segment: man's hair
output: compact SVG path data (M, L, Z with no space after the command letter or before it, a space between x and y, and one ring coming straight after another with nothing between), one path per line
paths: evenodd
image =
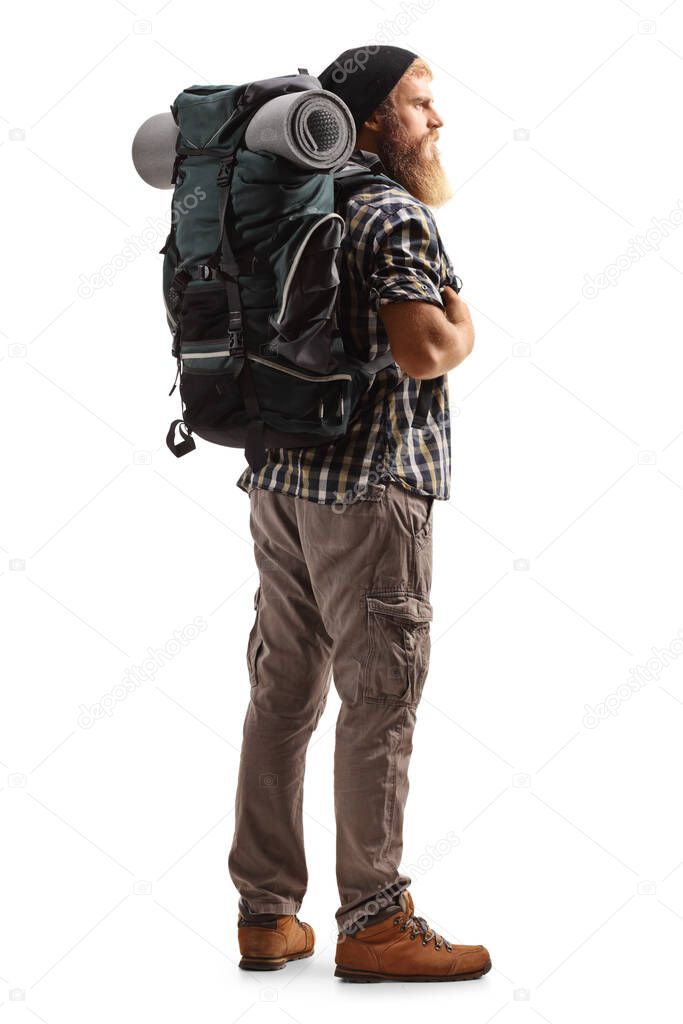
M433 73L427 62L420 58L416 58L407 68L399 82L404 78L410 78L425 77L431 81L433 77ZM383 117L391 116L395 109L394 92L399 83L395 87L378 107L374 113Z

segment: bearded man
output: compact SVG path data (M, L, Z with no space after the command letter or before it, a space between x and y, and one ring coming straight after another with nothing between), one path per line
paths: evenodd
M377 373L346 436L332 444L300 449L270 449L266 464L257 471L247 468L236 483L250 496L250 524L260 581L247 654L252 689L244 729L229 870L239 893L238 936L244 969L274 969L313 953L314 933L297 915L308 884L302 825L303 778L308 741L322 714L332 677L341 702L336 728L334 774L338 889L336 975L351 981L454 980L482 977L492 966L486 947L453 945L414 913L409 877L401 872L402 832L413 732L428 666L430 644L433 502L450 497L450 450L447 374L471 353L474 340L473 324L429 207L440 207L453 195L436 146L443 123L431 92L432 71L415 53L395 46L368 46L345 51L318 76L322 86L344 100L354 117L358 143L351 160L384 172L395 184L375 183L345 198L338 311L343 344L365 361L390 350L395 363Z

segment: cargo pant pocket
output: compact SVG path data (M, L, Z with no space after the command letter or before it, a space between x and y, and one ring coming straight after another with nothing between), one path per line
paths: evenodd
M429 665L430 643L430 622L432 618L432 605L425 596L404 591L372 591L366 594L368 642L368 651L362 673L362 693L365 702L416 707L419 702Z
M260 627L260 618L261 586L259 585L255 593L254 600L254 608L256 612L255 620L249 635L247 647L247 662L250 684L252 687L256 685L258 680L257 669L258 671L258 660L263 644Z

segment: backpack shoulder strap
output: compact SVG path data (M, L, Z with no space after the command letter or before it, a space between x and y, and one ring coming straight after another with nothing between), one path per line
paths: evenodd
M363 150L365 163L352 159L334 173L335 208L343 200L355 192L374 184L383 184L389 187L401 187L380 169L381 165L379 157Z
M335 210L349 196L371 185L380 184L390 187L400 187L397 183L380 170L381 164L379 158L374 154L364 151L366 162L359 162L352 159L343 167L334 172ZM388 351L368 362L364 362L357 364L364 370L374 374L395 363L392 353Z

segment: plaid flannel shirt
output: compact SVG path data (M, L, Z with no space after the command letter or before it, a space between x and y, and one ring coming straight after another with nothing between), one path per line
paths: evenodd
M236 483L247 494L255 486L326 504L353 502L375 486L392 480L417 493L447 500L450 493L450 433L447 375L432 380L432 400L426 424L412 426L421 382L404 374L396 363L380 371L360 402L357 414L344 437L328 445L293 449L268 449L266 464L256 473L247 466ZM443 308L440 292L447 285L455 285L456 275L443 247L431 209L401 188L379 184L358 192L346 201L345 232L341 246L339 326L347 351L367 361L389 349L386 331L377 312L382 304L410 300L429 302ZM363 159L362 151L355 150L353 160Z

